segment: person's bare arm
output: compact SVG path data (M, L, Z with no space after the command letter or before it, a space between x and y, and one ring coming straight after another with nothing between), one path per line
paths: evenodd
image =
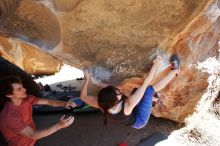
M76 104L73 102L67 102L51 99L46 99L40 98L38 102L36 103L42 105L47 105L55 107L61 107L59 106L66 108L68 108L68 110L71 106L72 108L76 107Z
M138 88L136 92L129 97L125 102L125 109L124 111L126 115L129 115L132 111L134 107L138 104L143 96L146 89L150 84L160 64L162 59L160 58L162 57L158 56L157 57L154 61L154 63L149 73L144 80L143 84Z
M90 75L88 71L84 71L85 80L83 86L81 90L80 96L81 100L90 105L94 107L99 108L98 103L98 97L92 96L88 96L87 89L88 91L88 86L90 78Z
M56 124L48 128L43 129L41 130L35 131L29 126L26 127L19 132L19 134L20 134L31 139L36 140L37 140L50 135L63 128L65 128L72 124L74 120L74 118L75 117L71 116L65 119L63 115L60 119L60 121Z

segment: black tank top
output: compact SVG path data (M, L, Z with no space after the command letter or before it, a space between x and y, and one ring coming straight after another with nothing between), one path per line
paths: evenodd
M120 111L116 114L110 114L110 113L108 114L109 116L110 117L114 120L118 121L123 124L127 126L130 126L134 124L135 120L135 116L134 112L135 114L134 109L130 115L125 115L124 112L124 108L125 102L126 101L122 100L122 107Z

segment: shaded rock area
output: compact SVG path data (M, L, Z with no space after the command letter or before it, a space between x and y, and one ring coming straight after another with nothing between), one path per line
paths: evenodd
M54 48L60 41L60 28L59 23L57 19L49 9L42 4L36 1L28 0L16 0L14 3L14 0L3 0L0 5L3 10L4 14L7 13L7 18L6 16L1 18L0 27L0 33L7 34L14 37L20 38L25 41L30 42L37 45L41 48L46 50L47 49L49 50ZM14 5L17 4L16 6Z
M182 0L172 1L155 1L147 0L139 1L135 0L123 1L105 1L98 0L94 1L79 1L73 10L60 16L60 22L62 29L63 43L62 54L53 53L65 59L65 52L72 56L75 60L70 60L71 64L76 65L93 67L94 72L101 74L99 76L102 80L106 80L114 84L117 84L127 77L140 75L144 72L149 69L152 58L156 55L156 51L167 56L171 53L168 49L173 41L173 37L181 31L204 7L207 1L186 1ZM107 78L100 77L103 71L109 72L111 75ZM62 5L65 5L63 1Z
M69 12L73 10L77 7L80 2L80 0L53 0L53 2L55 10L62 12Z
M113 0L109 1L97 0L92 1L86 0L81 1L77 0L36 0L32 1L28 0L19 0L16 6L12 5L10 0L3 0L0 4L1 14L8 14L1 18L0 33L19 38L37 45L44 50L49 52L53 55L60 58L65 62L79 68L88 67L94 74L94 79L101 82L106 82L115 85L121 83L126 93L130 93L134 86L139 86L143 81L142 75L149 71L153 59L158 52L164 59L164 66L168 65L168 61L171 54L178 54L181 59L181 72L178 77L161 92L161 103L153 108L153 114L158 117L162 117L179 122L183 122L186 116L193 113L195 106L206 89L208 85L207 80L209 75L195 69L194 64L198 62L203 61L210 57L217 57L218 51L218 44L220 33L220 0L168 0L164 1L156 0ZM14 8L12 14L7 12L11 7ZM124 82L121 82L125 79L129 79Z
M11 15L15 10L18 6L19 4L19 0L1 0L0 5L0 24L2 24L4 20L5 18L6 20L6 17Z

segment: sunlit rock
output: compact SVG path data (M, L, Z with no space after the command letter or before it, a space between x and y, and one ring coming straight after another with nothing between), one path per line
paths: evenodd
M23 42L14 39L3 37L0 36L0 56L6 59L12 63L16 65L27 72L31 74L39 75L40 74L52 74L60 69L62 63L56 58L44 52L38 48ZM5 72L2 69L1 72Z
M206 60L207 58L212 57L219 61L219 55L218 50L220 47L218 44L219 40L220 28L220 1L210 1L202 13L201 13L177 35L171 47L171 52L179 54L181 58L182 62L182 71L179 77L163 91L164 98L161 100L163 101L161 105L155 107L153 111L154 115L164 117L178 121L183 121L186 116L194 112L195 105L197 104L201 97L205 92L208 85L208 75L200 71L196 70L194 66L197 62L201 62ZM211 63L209 67L213 66Z

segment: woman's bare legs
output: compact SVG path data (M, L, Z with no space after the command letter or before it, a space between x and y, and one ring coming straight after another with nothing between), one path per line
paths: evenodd
M144 80L144 81L141 86L137 89L137 91L128 98L125 101L125 107L124 112L126 115L130 114L135 106L139 103L143 96L145 92L147 87L151 85L152 84L150 84L158 68L159 67L162 60L163 59L159 56L157 56L157 57L154 61L153 65L150 71Z
M157 82L158 83L153 84L153 88L154 88L156 92L159 91L165 87L179 72L179 68L178 70L170 70L170 72L163 78Z
M168 66L163 70L155 77L154 78L151 82L151 85L153 85L157 83L158 82L163 78L172 70L172 66L170 65Z
M171 70L171 66L170 66L167 68L161 73L160 74L156 79L155 82L156 80L159 82L157 82L152 85L155 90L155 92L157 92L164 88L176 75L177 74L179 73L179 70ZM153 96L152 101L155 101L157 103L159 99L160 98L156 98L154 97Z

